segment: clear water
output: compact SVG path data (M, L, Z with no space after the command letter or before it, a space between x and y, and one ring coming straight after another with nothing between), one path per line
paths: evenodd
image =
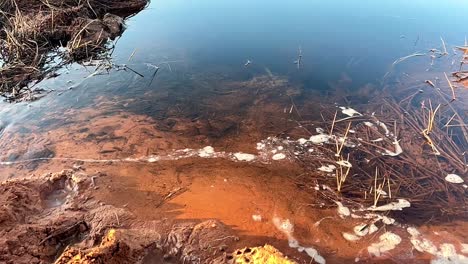
M39 131L44 132L61 125L81 122L75 118L83 108L100 109L99 103L103 97L116 103L113 107L102 111L100 115L111 115L116 112L127 111L162 119L171 116L167 109L175 105L185 106L184 115L193 118L208 114L201 105L201 101L213 95L212 91L223 90L226 82L250 80L254 76L270 74L287 79L291 85L301 87L304 91L302 100L327 94L332 84L344 79L347 83L346 90L356 90L368 84L378 87L382 86L383 77L395 59L417 52L426 52L433 48L442 49L441 36L446 41L450 55L431 67L427 56L412 58L410 64L399 65L399 69L418 67L421 72L434 71L443 67L448 72L459 64L450 65L450 61L460 59L451 51L454 45L463 45L466 33L466 2L457 0L445 1L336 1L295 0L291 1L209 1L153 0L149 7L127 21L128 28L117 42L113 57L114 63L127 65L144 76L143 78L130 71L113 71L107 75L90 76L94 69L73 65L61 70L62 76L41 82L38 86L52 91L45 97L32 103L0 104L0 137L5 131L29 134L30 130L21 129L21 125L27 123L35 125ZM298 57L299 48L303 51L300 70L294 62ZM157 65L161 68L152 82L154 68L148 64ZM71 109L78 109L73 115L62 115ZM253 61L248 67L243 66L247 60ZM128 103L120 103L127 99L133 99ZM229 109L234 114L240 109ZM224 109L214 114L223 114Z

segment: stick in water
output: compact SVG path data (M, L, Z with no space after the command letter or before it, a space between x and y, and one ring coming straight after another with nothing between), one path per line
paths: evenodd
M452 93L452 97L451 102L455 101L456 99L455 91L454 90L453 86L446 73L444 72L445 77L448 83Z

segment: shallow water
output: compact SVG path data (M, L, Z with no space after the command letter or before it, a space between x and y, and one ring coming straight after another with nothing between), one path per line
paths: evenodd
M127 21L128 28L117 42L112 57L113 63L124 64L140 74L125 70L95 73L93 68L74 64L60 70L61 76L41 82L38 86L50 92L44 97L34 102L11 104L0 102L0 171L2 180L32 174L39 174L71 167L78 162L90 171L107 172L115 178L104 180L107 187L99 189L99 199L114 205L130 204L130 208L140 217L161 218L156 213L190 219L218 218L244 232L262 236L276 228L251 222L251 214L259 213L269 218L280 214L300 222L298 239L313 245L325 240L327 256L333 255L334 246L344 242L334 242L338 233L328 234L312 231L308 220L321 218L302 208L310 201L303 191L297 201L290 197L283 199L293 187L303 173L296 164L281 163L283 159L294 162L296 153L314 152L314 147L290 147L292 140L274 142L266 157L256 145L275 136L298 138L311 135L299 122L321 120L322 106L361 106L364 111L367 103L384 89L392 91L394 86L420 89L426 78L439 84L444 80L443 73L458 69L461 53L452 48L465 43L466 3L459 1L430 2L424 1L284 1L154 1L144 10ZM148 211L146 199L158 199L176 189L183 182L189 190L163 209L168 211ZM426 53L431 49L443 50L442 37L449 55L431 60L430 56L412 57L392 67L396 59L419 52ZM342 257L349 259L356 257L351 244ZM462 116L466 120L466 109L463 100L459 100ZM335 217L334 212L324 211L321 216ZM274 243L265 238L251 242ZM123 196L112 194L112 189L118 189ZM231 164L217 159L243 162ZM225 186L233 178L235 186ZM232 216L232 210L239 211L241 215ZM214 146L214 151L206 150L205 146Z
M128 29L118 41L112 57L115 63L127 65L146 77L142 78L130 71L113 72L108 75L90 76L93 71L92 67L86 69L78 65L72 65L67 69L63 69L60 77L43 81L39 87L54 91L45 98L26 107L22 104L10 105L3 103L0 113L3 127L12 122L32 121L61 109L89 107L96 106L96 98L107 97L131 98L137 101L151 98L149 105L131 106L125 109L154 116L169 104L194 100L211 95L209 91L217 88L224 81L236 81L247 80L255 76L269 74L285 77L292 85L296 85L308 91L319 91L323 96L337 86L347 91L359 89L367 85L381 87L384 75L389 71L391 63L400 57L434 48L442 50L441 36L446 43L450 54L430 67L429 57L416 57L411 60L412 67L421 66L419 70L437 71L444 63L450 65L451 60L457 60L457 64L449 67L456 68L459 58L454 55L452 46L463 45L465 34L463 27L465 20L462 1L445 1L443 5L421 1L393 1L389 3L375 3L371 1L294 1L290 2L250 1L221 2L207 1L188 2L182 1L152 1L149 7L127 21ZM161 101L156 94L162 89L170 93ZM300 70L294 62L298 59L299 49L303 50ZM155 80L151 82L154 68L148 64L160 66ZM247 60L253 61L249 66L243 67ZM406 69L407 65L399 65L398 70ZM192 115L198 115L192 108Z

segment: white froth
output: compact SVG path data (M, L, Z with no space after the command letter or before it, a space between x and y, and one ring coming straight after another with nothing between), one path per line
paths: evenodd
M300 252L301 252L305 251L307 255L313 259L316 262L320 264L325 264L326 260L321 256L315 248L311 247L305 247L300 245L298 241L294 238L293 234L294 228L293 224L291 223L289 219L281 219L275 216L276 217L273 217L272 221L276 228L285 234L288 240L288 244L290 248L295 248Z
M344 206L341 202L335 202L338 206L338 213L341 218L343 218L349 216L350 216L351 213L348 207Z
M401 210L404 208L410 207L411 205L412 204L408 201L404 199L398 199L398 202L394 202L384 205L376 207L372 206L372 207L367 208L367 210L372 211L386 211L397 210Z
M356 116L362 116L362 114L361 114L355 110L351 108L347 107L340 107L341 110L342 108L342 113L351 117Z
M286 158L285 154L282 153L278 153L272 156L273 161L274 160L281 160L285 158Z
M461 177L456 174L448 174L445 178L446 181L451 183L455 183L460 184L458 183L463 183L464 181Z
M215 152L214 153L214 148L211 146L207 146L202 149L201 148L198 152L198 155L201 157L211 157Z
M330 138L330 136L325 134L317 134L319 135L314 135L309 138L309 141L313 143L314 144L319 144L328 142Z
M158 157L150 157L146 160L151 163L159 161L161 159Z
M336 166L332 165L324 165L319 168L318 169L319 171L328 172L333 172L336 168Z
M263 150L264 149L266 145L263 143L257 143L257 148L256 146L257 150Z
M236 159L240 161L251 161L255 159L256 157L255 155L251 154L238 152L233 154Z
M346 240L351 241L356 241L361 239L361 237L355 235L350 233L345 232L343 233L342 234L342 235Z
M367 249L368 249L369 254L379 257L380 256L384 253L393 249L399 244L400 244L402 240L398 235L391 232L386 232L379 237L379 242L371 244Z
M429 240L423 237L417 229L413 227L408 227L407 232L411 235L410 240L413 246L417 251L421 252L425 252L430 254L434 256L435 258L431 260L431 264L449 264L468 263L468 259L466 256L457 253L454 244L444 243L440 245L440 249L438 249L436 245ZM468 253L466 249L466 244L461 244L462 250L461 248L462 253Z
M393 140L393 144L395 147L395 151L385 150L385 151L384 155L393 156L397 156L404 152L403 151L403 150L399 143L399 142L395 136L394 142Z
M335 162L339 165L350 168L352 167L352 165L349 161L341 160L339 161Z
M426 252L432 255L436 255L438 250L437 249L437 248L432 242L425 238L422 238L420 233L416 228L412 227L407 227L407 232L411 235L410 239L411 243L416 250L420 252Z

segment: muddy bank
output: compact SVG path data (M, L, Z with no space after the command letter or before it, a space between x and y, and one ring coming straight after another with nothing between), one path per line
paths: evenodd
M99 0L85 1L79 1L57 0L44 2L40 1L7 0L0 3L0 93L4 97L11 101L22 99L31 100L35 99L35 94L42 92L38 89L34 88L34 84L46 77L55 75L55 70L70 62L107 57L106 53L110 48L108 41L117 38L123 31L125 18L143 9L147 5L148 0L116 1Z
M271 246L255 249L261 254L257 257L255 252L244 250L232 254L239 240L230 227L217 220L183 221L166 220L154 221L142 221L124 206L118 207L106 204L93 197L92 190L97 189L96 182L106 175L100 174L88 175L75 169L38 177L2 182L2 190L0 200L3 205L0 211L0 261L7 263L167 263L229 263L242 257L241 263L249 258L275 258L285 260L284 263L291 263L284 256Z

